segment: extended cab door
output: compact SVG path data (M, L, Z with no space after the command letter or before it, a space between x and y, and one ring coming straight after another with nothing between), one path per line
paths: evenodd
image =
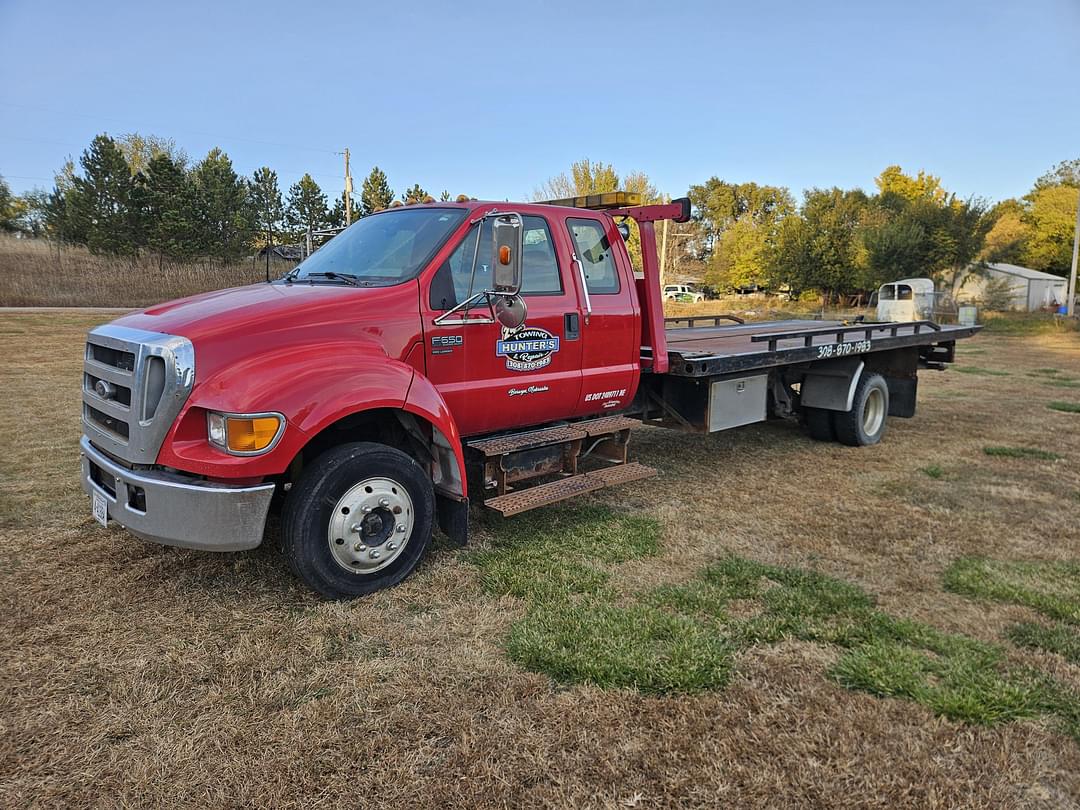
M576 212L565 221L575 272L575 281L581 293L581 301L584 312L581 337L582 392L578 410L579 415L616 412L629 406L634 396L640 375L640 350L641 318L629 257L619 233L610 217L588 217L582 212Z
M529 310L524 326L512 333L495 323L483 323L491 314L482 299L465 313L456 312L439 325L433 320L469 296L470 283L473 292L492 288L492 235L490 218L472 227L447 260L430 276L428 294L422 296L428 376L447 402L463 435L472 435L515 427L525 427L574 416L578 409L581 389L581 314L565 248L559 256L550 221L544 216L524 215L521 294ZM474 254L476 270L470 281Z

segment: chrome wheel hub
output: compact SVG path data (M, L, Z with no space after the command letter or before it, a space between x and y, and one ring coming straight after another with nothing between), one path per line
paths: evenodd
M413 503L405 487L393 479L377 477L363 480L347 491L335 505L328 528L328 544L335 561L345 569L357 574L372 574L393 563L400 555L411 536L414 524Z
M885 400L882 391L877 388L872 388L865 403L863 417L863 430L866 435L873 436L878 432L885 417Z

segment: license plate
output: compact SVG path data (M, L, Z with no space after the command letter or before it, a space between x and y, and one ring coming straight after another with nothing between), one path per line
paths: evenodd
M98 522L107 527L109 518L108 514L107 501L106 497L102 494L97 492L93 492L92 497L92 510L93 516Z

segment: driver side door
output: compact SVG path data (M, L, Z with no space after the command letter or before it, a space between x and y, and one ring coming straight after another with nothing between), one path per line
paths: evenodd
M473 226L447 259L430 278L427 293L422 295L427 373L448 404L463 436L545 423L574 415L581 389L581 315L565 252L556 246L551 225L544 216L523 215L522 295L529 313L521 328L511 331L490 320L490 311L482 299L470 307L467 314L459 310L437 325L434 320L475 291L492 288L491 272L493 267L491 218Z

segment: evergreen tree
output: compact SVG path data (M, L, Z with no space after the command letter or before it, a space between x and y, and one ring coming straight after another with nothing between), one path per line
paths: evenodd
M289 227L298 235L327 226L328 219L327 198L310 174L306 174L290 188L285 213Z
M191 258L198 250L198 227L200 218L192 184L179 163L166 153L162 152L151 158L143 175L143 187L146 200L144 214L147 246L158 254L160 267L161 259L166 256L175 259Z
M450 194L448 190L444 190L441 194L439 198L440 202L446 202L450 200Z
M228 156L218 148L213 148L193 170L191 176L195 189L195 195L200 215L196 231L198 236L192 250L225 260L238 258L246 252L253 228L250 218L250 209L247 184L236 173Z
M415 184L402 194L402 200L406 205L423 203L431 198L427 191L422 188L419 184Z
M265 247L273 247L275 235L281 236L284 209L276 172L265 166L255 171L250 186L250 198L253 220L256 224L260 240Z
M111 138L103 134L95 137L90 146L79 159L83 174L73 177L72 188L66 194L67 216L74 232L83 237L90 252L117 255L134 255L138 250L137 223L132 215L132 179L122 152Z
M386 175L376 165L362 183L361 198L361 212L365 216L388 207L394 199L394 193L388 184Z

